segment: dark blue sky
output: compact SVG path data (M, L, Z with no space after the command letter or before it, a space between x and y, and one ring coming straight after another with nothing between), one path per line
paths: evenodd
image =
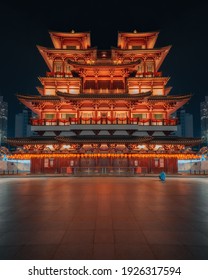
M208 93L207 88L207 68L208 60L207 49L208 39L207 35L208 25L207 8L206 1L189 1L188 5L182 1L142 1L136 0L123 2L119 1L70 1L62 0L53 5L53 1L28 1L28 5L23 1L18 1L2 3L0 12L1 40L0 48L1 52L1 78L0 93L9 104L9 136L13 136L15 112L20 112L23 108L16 98L15 93L30 94L36 94L36 86L39 86L38 76L44 75L48 69L35 45L52 46L48 30L63 31L91 31L92 46L96 46L101 49L107 49L117 44L117 31L132 31L136 29L143 32L148 31L161 30L156 46L160 47L172 44L172 48L161 68L164 74L171 77L168 85L173 87L172 94L185 94L192 93L193 97L186 106L187 111L194 114L194 124L195 136L200 136L199 114L200 103Z

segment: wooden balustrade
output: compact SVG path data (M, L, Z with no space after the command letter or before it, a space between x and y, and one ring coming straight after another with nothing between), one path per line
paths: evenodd
M117 118L103 117L100 117L96 118L79 118L59 119L32 119L30 120L30 124L34 126L41 126L48 125L52 126L61 125L82 124L134 124L146 126L150 125L155 126L161 125L166 126L174 126L178 124L178 120L176 119L149 119L129 118Z

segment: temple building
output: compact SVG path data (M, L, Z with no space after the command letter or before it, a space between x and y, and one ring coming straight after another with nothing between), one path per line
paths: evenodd
M31 173L107 174L124 174L157 173L163 170L168 173L177 173L177 159L194 159L198 156L190 148L199 144L201 139L188 138L173 136L177 129L178 119L172 115L191 98L191 94L175 95L170 94L171 88L168 84L169 77L163 76L160 67L170 50L171 46L156 48L155 45L159 32L139 32L135 30L131 33L119 32L117 47L113 47L109 50L99 50L91 45L89 32L78 33L73 30L69 32L50 32L53 48L38 46L38 49L49 69L45 77L39 77L41 86L37 87L39 95L17 95L18 100L34 112L36 117L31 119L31 129L37 136L7 139L9 144L17 147L16 151L10 156L15 159L31 159Z

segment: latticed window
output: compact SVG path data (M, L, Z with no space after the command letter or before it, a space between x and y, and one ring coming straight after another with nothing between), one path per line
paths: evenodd
M54 72L63 72L63 64L61 60L59 59L58 59L54 61Z
M44 166L45 168L49 168L54 166L54 158L45 158L44 161Z
M116 112L116 117L121 118L126 118L126 112Z
M55 118L55 114L45 114L45 119L54 119Z
M49 167L49 160L50 159L46 158L44 160L44 167L47 167L45 168Z
M154 114L154 118L157 119L163 119L163 114Z
M159 167L159 160L160 159L156 158L155 157L154 162L155 167Z
M138 73L140 73L144 72L144 68L143 70L144 67L142 62L138 67L137 70Z
M66 73L70 73L71 70L70 65L66 65L65 67L65 71Z
M160 160L159 161L161 169L163 166L164 168L164 158L160 158Z
M74 114L64 113L66 114L61 114L62 119L65 119L74 118L77 116Z
M82 112L82 117L85 118L91 118L92 116L92 112Z
M154 62L153 58L148 58L146 61L146 72L154 72Z
M55 68L56 68L56 72L61 72L62 68L63 67L59 64L57 64Z
M153 64L147 64L147 72L153 72Z
M52 167L54 166L54 160L55 159L51 158L49 160L49 166Z
M147 118L147 114L133 114L133 118L146 119Z

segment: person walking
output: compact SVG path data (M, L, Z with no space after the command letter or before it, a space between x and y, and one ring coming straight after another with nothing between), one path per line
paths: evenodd
M166 174L163 170L159 175L159 179L163 182L165 182L166 178Z

